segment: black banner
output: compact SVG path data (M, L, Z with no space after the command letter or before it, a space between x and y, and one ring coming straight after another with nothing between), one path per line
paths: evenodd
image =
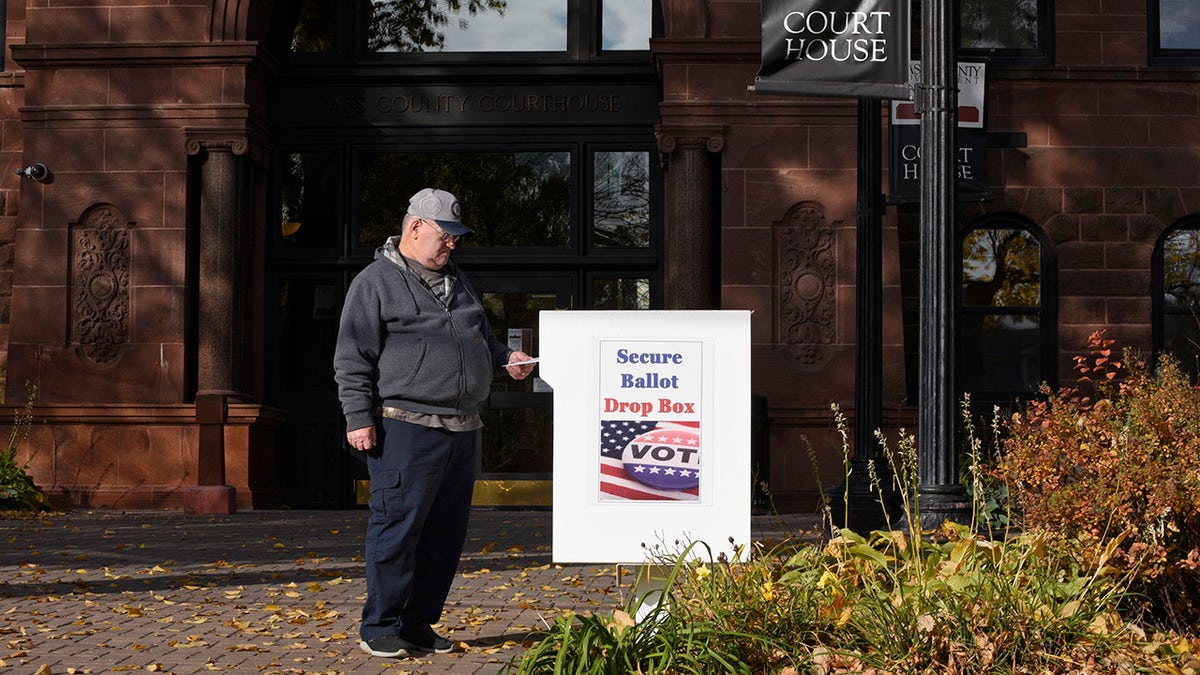
M986 88L986 67L984 63L959 62L957 66L959 92L956 130L957 148L956 157L957 201L986 201L992 198L988 174L987 151L988 135L985 122ZM890 191L888 203L913 203L920 201L920 115L913 103L893 101L891 105L890 126ZM920 83L921 62L913 61L911 83L914 87Z
M908 85L910 53L910 0L762 0L762 51L761 68L755 79L754 90L764 93L801 94L875 98L908 99L912 97Z
M958 148L956 155L957 201L986 201L992 198L987 168L987 132L983 129L958 127L956 135ZM888 202L894 204L920 202L919 162L920 130L915 126L891 126L891 143L892 150L890 166L891 188Z

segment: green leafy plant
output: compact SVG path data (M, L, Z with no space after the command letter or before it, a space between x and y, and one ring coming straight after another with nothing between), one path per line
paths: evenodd
M883 674L1000 673L1025 674L1195 672L1200 640L1175 634L1151 635L1120 611L1129 606L1129 583L1137 571L1114 563L1126 552L1135 532L1123 532L1105 540L1063 536L1056 529L1032 528L995 537L979 536L973 527L948 522L934 532L922 531L916 510L916 443L903 433L896 449L883 452L899 482L909 530L880 530L863 535L841 527L823 541L796 538L768 548L758 545L737 548L733 560L714 559L704 543L688 543L680 552L649 551L651 562L669 569L658 603L635 622L642 598L608 615L564 616L511 668L519 673L874 673Z
M32 410L36 389L31 387L25 406L15 417L7 447L0 451L0 510L43 511L52 509L48 498L27 473L28 464L19 464L16 459L16 452L27 437L33 420Z
M694 543L674 557L662 591L655 590L633 600L627 610L619 609L607 615L561 615L543 638L526 652L515 668L518 673L577 673L623 675L631 673L741 673L766 672L757 667L785 654L774 635L759 624L765 614L782 618L771 594L769 581L750 581L740 575L714 577L713 570L718 567L714 562L696 563L691 551L708 548ZM633 619L643 604L653 605L638 622ZM679 582L684 577L700 580L712 578L712 582L696 584ZM759 599L757 612L743 602L754 597ZM738 571L767 569L759 566L735 566ZM732 610L740 614L738 621L730 621ZM730 606L733 595L743 601Z
M1015 527L1007 483L997 476L995 469L1004 453L1000 442L1006 432L1001 411L998 406L993 406L990 417L991 423L982 436L976 429L976 416L972 410L970 394L966 394L961 405L961 420L964 431L966 450L966 460L962 480L972 504L972 529L985 530L991 537L1004 536Z
M1121 538L1110 564L1136 572L1132 587L1155 623L1179 627L1200 625L1200 469L1200 390L1193 386L1174 359L1164 356L1153 369L1129 352L1115 359L1113 341L1100 332L1091 335L1089 353L1075 358L1079 382L1058 392L1043 391L1044 399L1031 403L1010 421L997 473L1009 486L1025 526L1057 529L1088 544L1084 551L1108 550L1109 543Z

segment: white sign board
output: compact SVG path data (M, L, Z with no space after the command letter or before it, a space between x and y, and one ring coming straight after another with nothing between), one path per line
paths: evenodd
M733 560L736 547L750 543L750 313L746 311L544 311L540 313L540 374L554 389L553 557L556 562L645 563L651 552L674 554L691 542L704 542L714 557L722 553Z

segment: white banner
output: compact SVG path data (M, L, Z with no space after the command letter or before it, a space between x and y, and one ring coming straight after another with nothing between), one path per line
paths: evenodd
M736 555L730 537L740 546L750 542L750 382L749 311L556 311L540 313L541 358L540 374L554 389L553 557L556 562L646 563L648 548L703 540L716 554Z

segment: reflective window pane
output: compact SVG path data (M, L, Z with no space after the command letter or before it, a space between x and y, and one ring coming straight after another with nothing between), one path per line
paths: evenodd
M332 279L308 278L286 278L280 280L278 287L279 342L276 347L279 355L278 390L285 392L331 391L335 389L332 362L337 334L341 297L337 285Z
M287 38L287 45L290 52L294 53L321 54L332 53L335 47L336 23L334 13L334 0L299 0L281 5L281 10L296 13L291 34Z
M500 473L529 474L547 474L552 466L553 442L553 411L551 407L521 407L517 408L487 408L481 414L484 424L481 443L481 472L485 474Z
M335 246L338 228L336 198L337 177L336 173L337 159L334 153L293 153L286 156L283 170L281 191L280 232L284 248L322 248Z
M560 309L555 293L484 293L480 296L491 327L501 342L535 356L539 353L538 329L541 311ZM493 391L533 391L536 380L533 376L522 380L514 380L505 373L497 372L493 382ZM528 345L510 342L510 331L523 331L528 331Z
M372 52L565 52L567 44L567 0L434 0L430 2L413 2L409 0L372 0L367 23L367 48Z
M985 227L970 229L961 242L961 299L958 331L961 386L980 402L1005 404L1015 397L1024 397L1037 391L1043 381L1053 381L1053 365L1042 358L1049 352L1044 326L1052 325L1043 302L1043 252L1037 235L1022 227Z
M969 392L1032 392L1037 390L1043 380L1041 358L1041 334L1039 320L1033 316L987 314L989 315L969 314L960 318L962 334L960 349L963 388Z
M1168 308L1187 307L1200 308L1200 230L1182 229L1171 234L1163 243L1163 305Z
M650 200L649 153L642 151L624 151L614 152L602 151L594 153L593 218L593 244L598 247L643 248L650 246Z
M1193 0L1158 0L1159 48L1166 49L1200 49L1200 4Z
M1191 376L1193 382L1197 381L1197 377L1200 373L1198 361L1200 361L1200 316L1192 313L1173 313L1164 315L1162 320L1163 332L1162 352L1173 355L1178 360L1183 370Z
M607 50L648 50L652 30L651 15L651 0L605 0L603 4L602 21L602 49Z
M961 0L960 24L961 28L960 46L966 48L995 49L1034 49L1038 47L1039 0Z
M485 429L482 435L481 461L483 473L546 473L551 464L553 419L551 407L534 407L500 408L488 406L482 413ZM500 340L515 348L519 345L534 356L540 352L538 332L540 311L558 309L558 302L556 293L520 292L484 292L481 298L492 329ZM539 381L537 371L525 380L516 380L499 372L493 381L492 392L535 392ZM528 346L523 344L527 338Z
M373 248L398 232L411 196L424 187L436 187L453 193L462 204L462 220L475 231L459 241L460 247L561 247L570 244L570 152L496 152L492 153L369 153L362 156L358 188L360 203L358 242L361 247Z
M650 283L648 279L640 278L618 278L614 279L595 279L592 284L593 302L593 309L618 310L641 310L650 308Z
M963 305L969 307L1038 307L1041 303L1041 250L1037 239L1025 229L982 228L971 231L964 239L962 246L962 283Z
M1198 375L1198 355L1200 351L1200 229L1180 229L1171 233L1162 243L1162 311L1162 351L1178 358L1182 367L1195 381Z

